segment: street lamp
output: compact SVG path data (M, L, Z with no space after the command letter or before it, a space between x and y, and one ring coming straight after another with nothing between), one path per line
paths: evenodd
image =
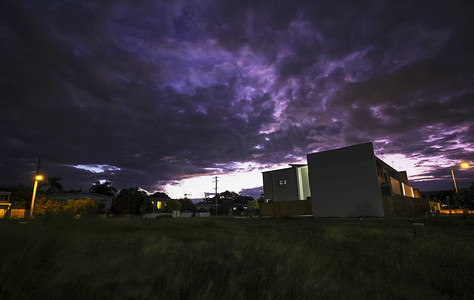
M38 181L42 181L43 180L43 176L38 174L39 175L36 175L34 179L35 179L34 187L32 197L30 212L30 217L32 217L34 205L35 198L37 189Z
M453 169L451 169L452 176L455 188L456 193L458 193L458 191L454 175ZM460 164L460 167L463 168L467 168L469 167L469 163L465 162L464 162Z

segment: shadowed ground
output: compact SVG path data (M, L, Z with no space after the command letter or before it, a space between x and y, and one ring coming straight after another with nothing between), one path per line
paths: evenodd
M417 299L428 298L470 298L474 293L474 218L437 218L425 221L425 238L415 238L411 220L282 218L237 219L227 218L187 219L74 219L58 216L37 218L25 224L12 220L0 220L0 299L143 299L148 298L171 299L238 299L395 298Z

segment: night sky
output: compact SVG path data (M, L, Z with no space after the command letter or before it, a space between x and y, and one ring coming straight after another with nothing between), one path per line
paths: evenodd
M31 184L38 157L42 158L42 173L63 178L61 182L65 189L87 189L97 180L109 179L116 188L138 186L148 191L163 190L178 198L189 192L195 199L213 191L212 175L219 175L219 188L260 194L261 171L305 160L307 153L372 141L377 155L398 170L407 170L413 186L423 190L454 189L450 171L453 167L458 185L466 188L474 178L474 168L460 171L457 165L462 161L474 162L474 1L258 1L254 0L190 1L7 1L0 3L0 100L0 185L24 183Z

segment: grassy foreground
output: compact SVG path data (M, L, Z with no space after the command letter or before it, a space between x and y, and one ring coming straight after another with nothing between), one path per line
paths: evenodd
M62 217L44 217L35 219L25 224L12 220L0 220L0 299L311 299L320 298L343 299L351 298L390 299L434 299L471 298L474 292L474 218L441 218L424 221L426 234L424 239L414 237L411 220L386 220L364 219L339 220L306 218L256 219L211 218L203 219L83 219L79 220Z

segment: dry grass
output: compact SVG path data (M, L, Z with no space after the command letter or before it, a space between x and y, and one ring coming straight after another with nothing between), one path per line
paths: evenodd
M425 222L426 235L424 239L414 238L411 220L388 220L366 219L339 220L306 218L250 219L217 218L199 219L85 219L77 220L62 216L47 216L22 224L18 221L0 220L0 299L263 299L368 298L386 299L469 298L474 294L474 219L450 218L433 219Z

